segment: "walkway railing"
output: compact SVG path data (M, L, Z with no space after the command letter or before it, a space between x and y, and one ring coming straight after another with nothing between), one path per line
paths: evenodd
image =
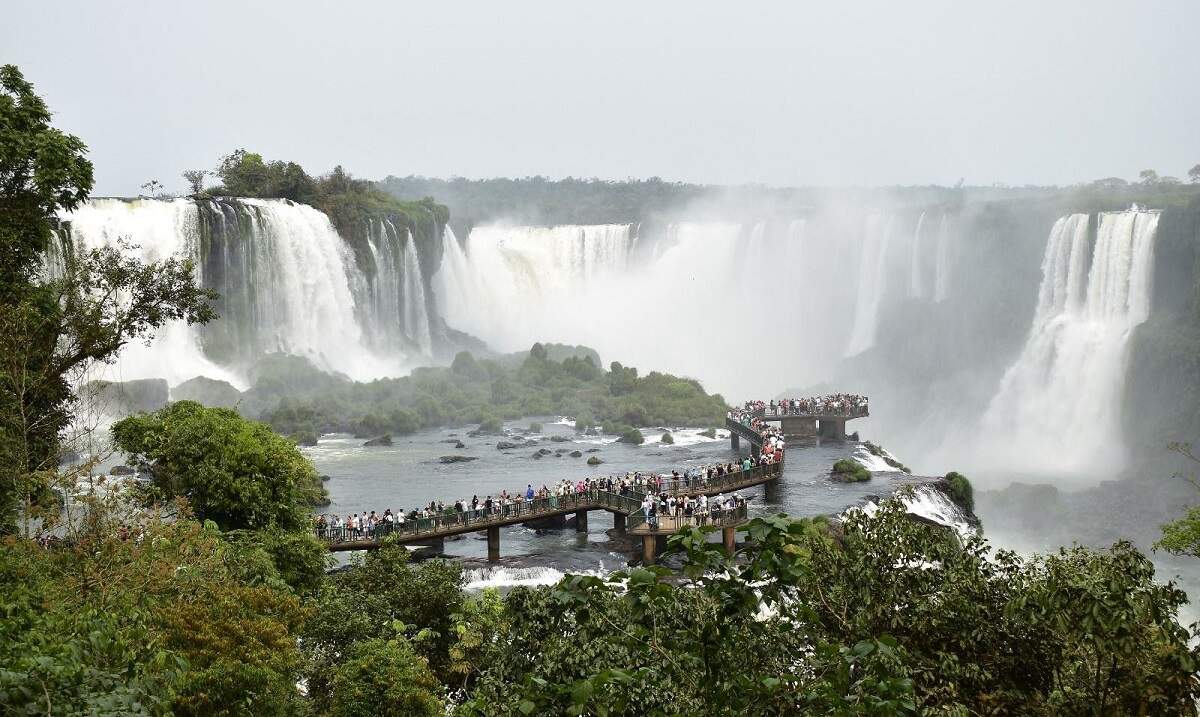
M748 505L741 501L735 508L713 509L703 512L695 512L691 515L666 514L658 513L649 516L641 510L630 516L627 521L627 531L635 532L673 533L684 527L703 527L708 526L721 528L739 525L748 519Z
M825 418L857 418L869 415L868 405L847 407L827 407L817 411L792 410L779 406L773 408L769 406L751 413L755 417L768 419L772 418L793 417L818 419Z
M583 510L605 509L628 515L640 512L645 489L652 487L649 482L640 486L630 487L623 493L593 488L560 496L537 497L529 501L522 498L507 505L494 505L490 511L483 508L463 511L447 510L441 515L417 519L407 518L402 522L379 522L372 528L314 527L314 536L330 544L380 541L389 536L396 535L406 539L425 537L434 538L487 528L494 525L504 525ZM727 492L762 482L766 477L781 472L782 462L736 470L712 479L702 477L664 480L653 484L656 492L680 495L694 495Z

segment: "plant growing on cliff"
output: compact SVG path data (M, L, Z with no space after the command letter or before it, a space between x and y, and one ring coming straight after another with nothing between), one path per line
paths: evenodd
M948 484L955 502L969 512L974 512L974 506L973 487L969 480L963 475L957 472L952 472L946 474L944 478Z

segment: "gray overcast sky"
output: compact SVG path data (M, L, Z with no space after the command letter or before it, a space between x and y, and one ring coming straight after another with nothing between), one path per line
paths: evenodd
M1068 183L1113 175L1131 178L1146 167L1179 177L1200 160L1200 6L1197 0L1122 2L743 2L355 2L73 2L6 0L0 12L0 62L17 63L57 113L57 124L88 142L97 170L97 194L129 194L150 177L181 190L181 169L211 166L232 148L247 147L273 159L294 159L316 174L340 163L359 177L403 175L647 177L714 183L762 182L779 185L951 184L963 176L972 184Z

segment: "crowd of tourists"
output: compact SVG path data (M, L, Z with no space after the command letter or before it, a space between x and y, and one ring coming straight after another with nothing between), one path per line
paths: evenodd
M667 493L662 493L656 496L647 494L642 500L642 509L651 528L656 529L665 522L676 528L686 525L704 526L710 524L719 524L727 514L735 516L746 508L746 499L737 493L710 497L703 495L694 498L686 495L678 496Z
M773 400L768 402L758 401L748 401L743 408L748 412L771 416L797 415L836 416L854 417L864 415L868 412L868 397L859 395L843 393L816 397Z
M416 532L469 524L485 520L533 515L594 501L600 492L618 495L632 501L652 502L655 515L674 514L707 521L711 515L719 515L737 505L724 498L679 498L675 494L703 490L757 466L772 464L783 460L783 444L780 436L769 451L765 449L757 458L746 457L739 461L692 467L667 473L635 472L576 480L564 480L535 489L531 483L521 490L460 500L448 505L441 501L435 501L416 509L395 511L388 509L347 515L321 514L314 519L314 531L318 537L339 541L378 538L394 532Z

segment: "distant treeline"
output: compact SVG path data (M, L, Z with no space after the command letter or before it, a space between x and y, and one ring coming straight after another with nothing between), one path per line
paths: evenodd
M325 432L349 432L362 437L411 433L423 428L478 423L497 431L501 420L533 416L565 415L575 417L579 428L601 426L608 432L620 434L634 426L719 426L728 407L720 394L707 394L698 381L657 372L640 375L637 369L613 361L607 370L599 366L599 355L587 348L535 344L530 351L493 358L477 358L469 352L460 352L449 367L419 367L409 376L361 383L322 372L303 358L281 355L270 357L259 365L255 385L241 397L239 408L246 415L256 415L280 432L303 440Z

